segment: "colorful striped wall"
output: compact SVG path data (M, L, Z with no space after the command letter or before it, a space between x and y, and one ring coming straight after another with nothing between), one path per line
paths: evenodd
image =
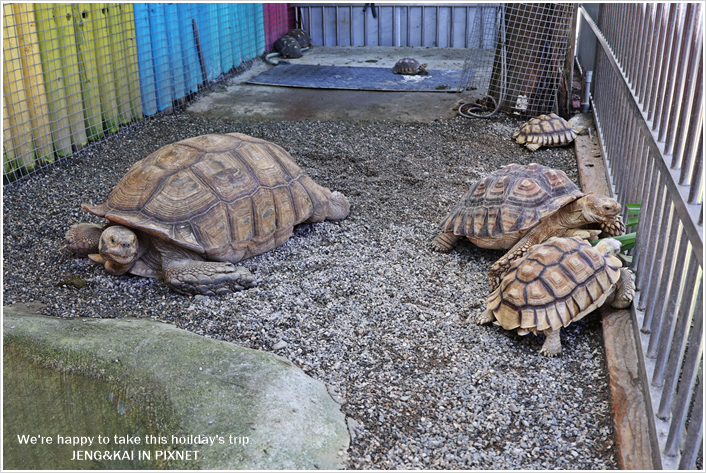
M16 3L3 5L3 174L5 183L25 176L37 169L67 156L125 125L182 103L201 87L245 62L271 50L270 36L283 34L293 23L286 4L236 3L123 3L39 4Z

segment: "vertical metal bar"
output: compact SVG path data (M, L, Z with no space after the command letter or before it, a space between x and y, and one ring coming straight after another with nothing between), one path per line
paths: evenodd
M651 4L639 6L645 10L645 28L642 32L643 37L648 38L642 56L642 64L639 76L642 76L639 96L643 104L642 108L651 116L655 94L656 79L663 56L663 52L664 42L660 40L664 30L664 7L662 3L659 3L653 17Z
M690 420L683 448L681 452L681 458L678 466L679 470L694 470L697 457L703 438L703 376L700 376L698 382L698 390L695 399L695 404L690 415Z
M335 46L340 46L339 31L339 8L340 7L336 6L334 7L335 17Z
M405 46L410 46L410 6L408 5L404 8L406 8L406 31L407 33L406 38L406 42Z
M424 42L425 38L425 32L426 34L425 27L425 7L421 5L421 32L420 43L420 47L424 47L425 46Z
M313 32L312 23L312 7L310 6L309 6L305 8L307 8L308 29L308 30L311 34ZM322 43L323 45L323 41L322 39Z
M464 48L469 48L470 24L470 7L466 6L465 9L465 13L466 15L465 20L464 43ZM482 31L482 29L480 29L480 36L482 37L483 36ZM477 11L473 13L477 15Z
M367 47L367 35L368 31L367 24L367 9L363 8L363 38L364 36L363 45ZM371 5L371 9L374 9L375 7L372 3Z
M693 326L690 334L684 362L681 375L681 379L678 383L676 401L673 406L670 427L665 446L664 454L671 456L676 455L685 424L690 401L694 386L694 382L698 373L697 369L700 364L703 350L703 316L695 316L693 322ZM697 308L697 314L703 310L702 296L700 293Z
M673 104L674 98L674 90L677 82L675 77L681 50L681 42L678 40L683 31L685 18L683 5L678 5L678 24L672 30L672 35L670 39L671 48L668 49L669 59L669 66L663 72L665 79L665 85L663 103L659 116L655 115L655 122L652 129L658 131L658 141L664 141L667 127L667 118Z
M660 22L651 23L652 17L652 10L649 5L641 4L635 4L639 14L638 31L639 38L644 38L644 41L636 40L636 83L635 92L643 106L643 111L648 101L649 86L653 72L653 62L657 59L653 53L656 47L655 42L655 38L658 34ZM659 3L657 10L657 18L659 18L662 7ZM646 25L650 26L649 30Z
M435 43L432 47L440 47L440 42L439 44L440 36L440 32L439 28L440 22L440 13L439 6L436 6L435 9L436 18L435 25L436 25L435 30Z
M673 264L682 264L674 259L674 253L677 247L674 245L679 235L679 219L674 208L674 203L668 198L669 225L668 226L669 237L664 242L658 250L662 255L659 271L660 276L657 282L656 292L656 296L653 303L648 307L644 317L650 319L650 339L647 345L647 350L646 357L653 358L657 356L657 346L663 325L668 300L672 294L673 273L676 269Z
M377 44L378 46L382 46L382 30L381 26L383 23L383 16L382 18L383 11L383 7L379 5L377 12L377 26L378 40Z
M687 78L687 89L680 123L680 127L677 131L676 144L671 165L672 170L681 167L683 175L690 172L694 156L685 155L684 151L691 148L688 143L693 142L698 133L702 133L703 112L700 104L694 108L694 101L698 102L703 92L702 83L703 45L702 31L700 21L695 40L696 47L692 51L690 62L690 72ZM688 127L690 133L685 133ZM680 175L680 185L683 179Z
M640 56L639 51L645 41L644 42L645 37L638 37L642 18L640 14L642 8L640 4L634 3L631 6L631 22L632 24L630 41L631 45L629 53L631 58L630 69L630 73L633 78L633 87L637 96L640 83L644 82L644 78L640 76L638 71L642 63L643 58Z
M398 42L396 41L397 37L397 7L393 5L392 6L392 40L391 42L393 46L399 46Z
M683 261L688 239L680 232L682 228L675 211L673 213L670 226L668 244L664 246L665 256L663 260L665 264L663 271L664 276L660 282L652 320L650 336L646 356L650 358L657 357L660 344L664 343L666 352L666 346L669 342L676 303L676 299L679 293L679 286L682 281L678 279L676 274L679 268L683 269ZM661 386L663 371L654 368L652 386ZM665 360L658 358L655 365L663 367Z
M700 271L698 261L692 256L693 248L689 244L689 260L686 268L684 282L697 281L695 288L688 287L689 292L683 295L678 309L673 341L669 349L669 356L667 361L658 410L656 415L659 419L668 420L681 370L681 365L686 347L687 339L693 316L701 317L700 313L695 310L697 294L701 293L701 279L697 279Z
M651 333L653 325L652 323L657 303L660 299L658 293L662 287L659 283L662 281L665 267L665 254L670 246L666 243L667 229L672 227L675 214L671 200L666 191L666 186L662 186L660 193L662 194L662 200L661 204L662 214L660 219L651 231L658 231L657 239L655 243L654 249L656 256L653 260L650 273L650 283L646 292L641 295L641 303L643 298L649 298L649 302L645 304L646 309L643 321L643 333Z
M354 41L354 28L353 21L354 23L353 12L353 6L349 6L348 8L349 18L349 44L351 47L354 46L353 39Z
M678 125L678 120L681 114L686 86L687 85L683 78L687 76L686 72L691 54L692 44L692 40L695 34L696 27L694 17L689 14L693 8L699 8L694 4L686 4L685 21L684 27L680 44L680 55L679 53L674 79L675 84L672 90L676 92L673 104L668 114L669 119L665 121L666 132L664 154L672 154L675 136L675 130Z
M452 4L452 6L450 6L450 32L449 36L448 47L449 47L453 48L454 38L454 34L455 12L455 8Z
M636 275L636 283L640 289L640 299L638 305L639 310L645 310L649 293L647 289L649 286L649 282L654 276L652 272L655 264L656 256L654 249L658 247L659 224L661 219L662 205L665 189L658 168L653 169L652 181L650 188L652 189L647 207L648 211L647 219L645 219L645 228L639 232L643 235L647 236L645 244L640 246L640 253L642 261L642 272ZM643 325L643 329L647 330L649 323ZM650 154L650 159L657 159ZM644 218L640 218L641 225ZM643 278L645 282L643 286Z
M703 133L699 133L698 146L695 155L701 158L696 160L691 180L688 198L688 203L694 205L699 204L703 188L702 171L703 173ZM703 225L703 207L700 212L700 216L699 225Z
M322 6L321 8L322 12L322 34L323 36L322 41L322 46L326 46L326 6Z
M672 49L673 30L675 29L675 18L677 10L677 5L673 4L669 4L668 9L665 13L666 21L662 30L662 35L660 39L660 49L659 54L660 60L655 71L653 87L652 86L653 98L648 114L648 120L653 120L652 130L655 130L658 125L660 115L666 92L666 77L668 68L666 65L669 61L669 53Z

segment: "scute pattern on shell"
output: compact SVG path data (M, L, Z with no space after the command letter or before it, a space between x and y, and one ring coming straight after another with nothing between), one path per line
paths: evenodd
M567 121L552 112L550 115L541 115L530 120L526 123L517 131L513 134L513 138L520 144L525 145L529 144L550 147L563 146L572 142L576 138L577 133Z
M577 237L567 238L552 237L545 242L532 248L526 255L514 261L501 283L500 289L489 296L487 303L500 325L509 330L518 328L539 332L550 328L556 330L582 318L596 308L601 306L620 277L621 262L616 256L602 254L589 243Z
M330 198L332 192L316 183L300 169L288 153L275 144L245 135L233 134L205 135L177 142L162 148L134 164L100 206L84 206L88 211L116 223L140 230L206 255L243 254L247 257L265 252L282 244L288 239L293 227L310 217L316 209Z
M562 207L584 195L576 185L561 171L533 163L525 166L514 164L506 166L475 183L449 213L441 223L442 230L467 237L477 246L493 249L507 249L512 247L524 233L534 226L541 220L556 212Z

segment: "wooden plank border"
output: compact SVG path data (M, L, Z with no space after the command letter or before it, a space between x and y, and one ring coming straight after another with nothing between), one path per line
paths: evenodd
M605 306L599 310L602 317L603 334L609 384L609 392L612 408L619 468L627 470L650 470L661 469L661 464L650 402L645 395L645 369L640 357L638 341L635 337L635 327L632 315L628 310L618 310ZM578 136L574 144L581 187L584 192L613 196L608 173L597 137L594 132L591 136Z

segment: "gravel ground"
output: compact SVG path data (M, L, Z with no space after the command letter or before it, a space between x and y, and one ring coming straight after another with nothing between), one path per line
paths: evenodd
M465 241L449 254L432 253L429 244L441 219L473 181L509 163L537 162L562 169L574 180L578 179L572 148L545 149L532 153L510 140L510 134L521 122L505 118L471 121L460 118L429 123L251 122L208 120L182 113L143 121L73 159L4 189L4 304L45 302L44 314L61 317L149 317L207 336L286 356L311 376L323 381L342 403L353 435L348 466L353 469L617 469L600 321L591 316L562 330L563 356L551 360L538 354L543 336L519 337L496 326L477 326L470 321L481 311L488 292L486 271L502 252L480 249ZM64 232L79 221L101 222L80 208L80 202L100 203L133 162L169 143L208 132L241 132L278 143L320 184L347 194L353 207L345 221L298 226L288 243L269 253L243 262L262 282L255 288L229 296L188 298L170 292L161 280L111 276L85 259L76 259L64 251ZM83 289L65 284L69 278L89 282Z

